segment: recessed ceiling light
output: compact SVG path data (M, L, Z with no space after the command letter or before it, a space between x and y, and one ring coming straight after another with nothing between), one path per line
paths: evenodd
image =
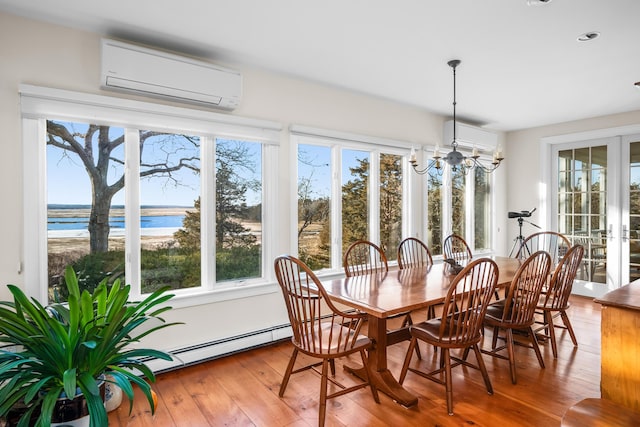
M577 41L582 42L591 41L599 37L600 33L596 31L592 31L584 33L577 37Z
M539 5L546 4L551 2L551 0L527 0L527 5L530 6L534 6Z

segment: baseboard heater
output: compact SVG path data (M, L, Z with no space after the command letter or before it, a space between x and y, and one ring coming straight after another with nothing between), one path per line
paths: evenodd
M167 352L173 356L173 361L166 361L154 358L143 360L155 373L160 373L227 356L243 351L272 344L284 340L289 339L292 335L292 330L290 325L286 324L231 337L173 350Z

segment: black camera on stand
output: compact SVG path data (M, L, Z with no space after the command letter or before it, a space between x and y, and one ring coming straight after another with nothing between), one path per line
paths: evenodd
M508 218L512 219L513 218L526 218L531 217L532 213L537 209L535 207L533 210L529 211L512 212L508 212Z
M509 255L511 257L520 253L521 248L524 244L525 239L522 233L522 228L524 220L523 218L527 218L531 217L532 213L537 209L534 207L531 211L508 212L508 218L512 219L517 217L519 226L519 234L515 240L513 246ZM526 221L530 224L539 229L540 227L528 221Z

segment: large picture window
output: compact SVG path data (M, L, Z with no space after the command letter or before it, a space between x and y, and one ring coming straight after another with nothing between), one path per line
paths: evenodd
M298 190L297 207L298 224L297 231L299 257L315 270L341 268L341 256L349 245L357 240L372 240L381 247L391 262L397 258L397 248L402 238L403 224L407 221L403 211L404 204L403 157L400 150L364 144L337 144L329 139L299 137L297 147Z
M442 242L447 235L454 233L463 236L474 252L490 251L491 227L491 175L479 169L473 169L466 174L460 170L454 171L447 168L439 172L434 168L426 174L427 198L427 243L433 255L442 255Z
M225 117L214 113L192 112L193 117L186 117L184 109L170 116L166 108L140 102L139 112L119 111L117 99L58 91L70 97L66 102L26 96L23 105L30 117L25 119L25 141L32 157L26 168L25 188L32 188L25 201L31 210L46 212L32 217L34 234L26 236L26 263L31 266L29 273L36 271L42 299L64 299L62 282L65 266L74 266L82 284L91 287L104 277L119 278L132 285L135 293L145 294L167 285L178 291L197 293L240 283L269 283L271 278L264 257L271 252L263 247L263 207L270 204L265 195L264 171L265 153L275 166L275 153L267 147L277 144L278 131L273 123L246 121L248 125L224 122ZM88 112L82 106L94 98L99 102ZM61 112L67 119L57 119Z
M297 243L299 257L315 270L330 269L341 270L342 254L351 243L360 239L370 240L379 245L391 263L397 259L397 247L404 237L416 235L421 219L410 215L421 198L415 194L408 196L409 181L419 182L420 176L412 172L407 162L410 149L396 148L379 140L369 141L350 135L343 139L339 135L308 132L304 129L293 138L297 148ZM425 240L433 256L442 255L442 240L452 232L463 235L478 253L491 250L491 175L475 169L467 174L447 168L438 171L434 168L423 178L426 189L424 214Z
M120 278L128 282L136 279L125 277L125 250L128 238L138 241L140 249L140 284L142 293L148 293L167 285L175 289L201 287L201 246L203 237L201 233L201 208L200 176L203 165L201 161L201 138L197 136L140 129L136 138L128 139L122 127L47 120L47 135L48 278L52 296L61 287L65 265L72 265L84 282L95 284L103 277ZM216 215L215 234L216 281L254 278L262 276L261 244L260 239L262 224L261 143L215 138L215 193L207 196L215 196ZM125 163L139 163L139 180L128 182L125 178ZM132 186L138 186L139 201L134 208L125 204L125 191ZM125 158L126 144L139 145L139 160ZM137 225L127 224L126 213L134 211L138 217Z

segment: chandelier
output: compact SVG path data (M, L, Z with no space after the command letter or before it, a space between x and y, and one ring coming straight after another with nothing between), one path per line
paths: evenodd
M444 165L448 165L454 171L462 171L465 175L472 169L479 169L486 173L493 172L500 164L504 158L499 148L493 154L493 158L490 164L483 164L480 158L477 148L474 147L471 156L466 156L457 150L458 145L457 138L456 113L456 67L462 62L458 59L447 62L453 71L453 141L451 142L452 150L446 156L442 157L437 146L434 151L432 158L424 168L420 168L417 162L415 150L412 147L410 158L410 163L415 171L421 175L435 168L440 175L443 169Z

